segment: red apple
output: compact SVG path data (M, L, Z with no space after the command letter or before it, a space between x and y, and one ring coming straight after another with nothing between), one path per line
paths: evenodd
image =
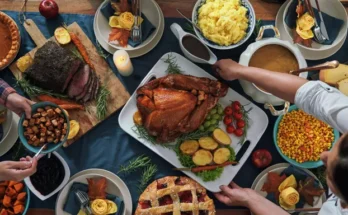
M39 6L39 10L42 16L43 16L47 19L55 18L59 13L59 8L57 4L54 0L42 0Z
M269 151L264 149L260 149L255 151L254 151L252 155L252 160L254 164L257 168L264 168L268 166L269 166L272 161L272 157Z

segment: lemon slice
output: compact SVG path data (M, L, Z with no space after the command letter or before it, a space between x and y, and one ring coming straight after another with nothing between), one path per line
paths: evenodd
M109 26L112 27L120 27L119 21L119 17L117 16L111 16L109 19Z
M78 133L80 129L80 125L77 121L73 120L71 120L70 123L70 129L68 137L68 140L73 139Z
M32 65L33 61L31 57L29 55L25 55L27 56L24 56L18 59L17 63L16 64L18 68L21 72L25 72L28 67Z

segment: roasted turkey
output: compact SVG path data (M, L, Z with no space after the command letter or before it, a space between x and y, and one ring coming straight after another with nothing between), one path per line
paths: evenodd
M176 74L177 75L168 75L164 77L153 80L141 87L137 91L137 107L142 117L144 126L149 134L156 137L157 142L162 143L171 142L181 135L187 133L197 130L204 121L209 112L217 103L220 97L223 97L227 94L228 86L218 81L212 80L208 78L201 78L192 76Z

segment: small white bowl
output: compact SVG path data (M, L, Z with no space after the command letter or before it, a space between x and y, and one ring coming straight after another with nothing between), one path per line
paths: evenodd
M200 40L208 46L215 49L222 50L228 50L236 48L240 46L246 42L254 32L256 21L256 15L253 7L251 3L247 0L241 0L241 4L248 9L248 13L249 25L247 29L247 33L245 37L236 44L225 46L219 45L211 41L206 38L195 28L193 28L196 34ZM196 23L197 25L198 21L198 11L200 7L204 4L205 4L206 0L197 0L192 12L192 22Z
M26 185L35 196L37 196L40 200L44 201L60 191L60 190L64 188L64 186L68 183L70 176L70 170L68 165L64 159L56 152L52 152L61 162L62 163L64 168L65 174L64 178L61 184L53 191L47 195L42 195L33 185L29 177L25 178L24 181ZM48 156L47 154L46 156Z
M339 0L329 0L331 1L323 0L319 0L320 9L325 13L333 17L343 20L344 22L337 37L334 42L330 45L323 45L313 41L312 47L307 47L301 44L297 44L300 48L311 52L315 55L318 52L323 52L323 51L327 52L329 56L333 55L336 51L338 46L342 46L342 42L345 41L347 35L348 23L347 11ZM293 1L289 1L286 6L283 16L283 24L285 28L287 34L293 39L293 35L292 30L287 25L285 21L286 15L292 2ZM313 8L317 9L316 5L315 0L310 0L311 4ZM320 21L321 20L317 20L319 25ZM324 24L328 25L331 23L326 23Z
M6 110L6 121L1 125L0 126L2 126L3 130L3 136L1 140L0 141L0 146L7 137L12 127L13 121L12 119L13 115L12 111L11 111L7 109L3 106L0 106L0 111Z

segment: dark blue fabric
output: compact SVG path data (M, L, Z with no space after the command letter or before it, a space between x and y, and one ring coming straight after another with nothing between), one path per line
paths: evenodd
M73 175L83 170L91 168L99 168L108 170L115 173L119 170L120 165L125 164L134 157L144 154L150 156L153 162L158 165L158 170L155 179L170 175L183 175L183 173L172 170L173 166L127 134L121 129L118 122L118 118L120 110L109 117L94 128L80 139L67 148L62 148L57 151L67 162ZM128 77L123 77L119 75L112 63L112 55L108 59L109 65L131 94L133 93L142 80L160 58L165 54L171 51L176 52L183 55L178 44L178 41L169 28L171 24L175 22L185 27L186 21L180 18L165 18L165 30L162 38L158 45L150 52L143 56L132 59L134 70L134 74ZM270 151L273 157L271 165L284 162L274 146L272 135L273 135L273 128L276 118L266 111L269 119L269 124L264 134L255 149L266 149ZM250 187L257 176L262 170L253 166L250 156L233 181L243 187ZM76 21L95 44L96 40L93 31L93 16L81 15L63 14L60 18L64 20L66 24L70 24ZM137 188L140 178L140 171L127 176L121 176L130 190L133 202L133 209L135 210L140 193ZM18 13L14 12L4 11L17 21L20 27L22 38L22 44L19 57L36 47L24 29L19 23L18 18ZM228 51L221 51L213 50L219 59L228 58L238 61L241 53L245 50L248 45L253 42L255 38L250 38L244 45L236 49ZM42 18L39 13L27 13L27 17L34 20L46 37L53 35L53 31L48 30L47 25L53 23ZM31 194L31 208L54 208L57 195L43 202ZM340 51L330 58L319 61L309 61L308 64L311 65L335 59L344 62L348 61L348 56L346 51L348 48L347 40ZM233 89L251 101L253 100L244 93L238 81L231 81L226 83ZM8 69L0 73L0 78L2 78L14 87L14 77ZM213 198L217 209L229 208L215 199L211 193L208 195ZM14 152L12 150L4 156L0 158L0 160L9 160ZM197 65L213 75L210 65ZM274 21L267 21L262 24L274 24ZM59 24L55 26L52 24L49 29L55 29ZM263 109L263 104L256 104L258 106ZM17 87L15 88L20 92L23 92Z
M142 40L145 41L156 29L156 28L147 18L143 13L142 15L143 21L141 25L142 35ZM114 10L111 6L110 2L109 4L105 4L104 7L101 8L101 11L104 16L108 21L110 17L113 16L115 11ZM133 47L135 47L141 44L141 42L135 42L131 39L129 39L128 42L129 45Z
M297 183L299 184L300 181L304 181L309 177L313 177L303 170L291 165L283 171L280 175L286 174L285 175L288 177L292 175L296 178ZM267 195L266 198L273 202L277 204L279 203L279 199L275 199L275 195L273 193ZM303 208L304 204L305 206L305 199L301 195L300 200L296 205L296 208ZM319 186L319 182L316 180L315 180L314 184L317 188ZM294 213L295 215L299 213Z
M69 213L73 215L78 213L80 209L80 203L78 199L75 194L76 191L78 190L83 191L87 193L88 191L88 186L85 184L76 182L74 183L73 183L69 191L66 202L64 206L64 211ZM107 194L106 199L115 202L116 206L117 204L118 209L116 213L113 214L115 215L119 215L123 214L124 206L123 200L116 196L109 194Z
M331 45L335 40L339 34L340 30L344 23L344 21L331 16L323 12L322 13L322 14L324 21L330 40L326 40L323 44L327 45ZM289 28L293 29L296 28L296 24L297 16L296 9L298 2L298 0L293 0L286 14L285 21ZM321 20L317 9L313 8L314 13L318 24L319 26L320 20Z

